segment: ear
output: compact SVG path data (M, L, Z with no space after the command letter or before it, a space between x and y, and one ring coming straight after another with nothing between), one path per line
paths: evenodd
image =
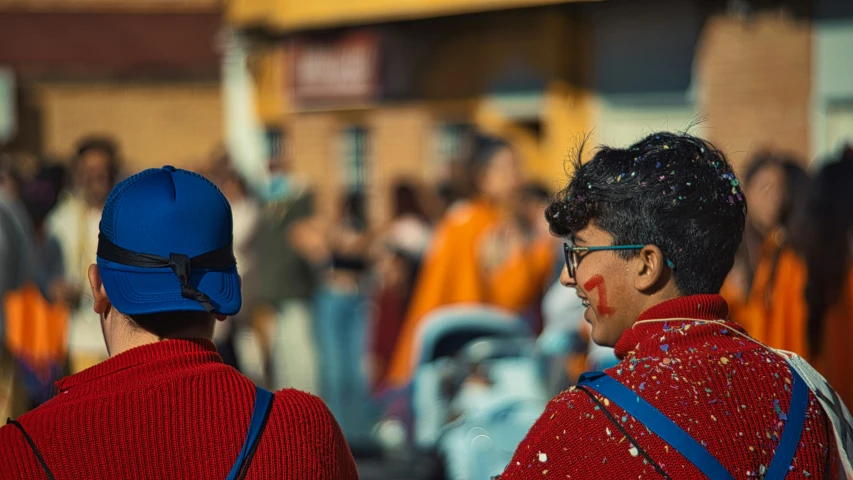
M94 301L94 311L100 315L105 313L111 305L109 298L108 298L101 279L99 269L96 264L91 264L88 270L88 277L92 290L92 294Z
M640 250L639 256L634 259L635 273L634 285L636 290L642 292L646 292L662 288L670 278L669 271L664 256L659 248L653 245L647 245Z

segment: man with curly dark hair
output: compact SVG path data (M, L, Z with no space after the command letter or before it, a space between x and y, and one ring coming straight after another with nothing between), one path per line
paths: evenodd
M719 293L743 234L746 206L739 182L723 153L706 141L686 134L656 132L628 148L601 147L587 164L577 160L570 183L549 205L546 214L552 233L565 239L566 264L560 282L576 291L586 307L584 319L591 324L594 342L613 347L621 361L609 370L584 374L578 384L554 398L521 444L500 479L557 478L832 478L837 473L838 455L826 415L814 393L783 357L752 340L740 326L727 320L729 308Z

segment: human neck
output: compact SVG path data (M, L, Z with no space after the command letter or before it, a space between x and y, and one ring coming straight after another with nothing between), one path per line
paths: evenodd
M647 309L638 317L637 321L672 318L683 318L707 320L716 319L726 319L728 315L728 306L724 298L717 294L698 294L687 296L681 296L662 302Z
M636 312L636 316L638 317L642 316L645 312L658 306L659 305L665 304L684 296L673 283L675 282L666 282L668 283L651 295L644 296L644 301L639 301L635 303L640 307Z
M134 348L163 341L177 339L203 339L213 341L213 325L201 325L181 331L171 333L166 336L161 336L130 324L128 319L112 319L112 322L121 323L111 327L107 325L104 326L104 338L111 358Z
M650 328L663 328L663 324L654 321L659 320L681 319L688 320L719 320L728 318L728 306L724 298L717 294L697 294L699 295L681 296L660 303L647 309L639 315L634 325L624 331L621 337L614 346L614 352L618 359L623 359L636 346L642 337L638 332Z

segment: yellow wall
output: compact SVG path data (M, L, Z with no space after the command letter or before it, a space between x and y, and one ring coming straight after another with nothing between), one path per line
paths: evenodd
M563 82L555 82L546 89L541 120L542 132L538 139L522 125L504 117L497 111L490 109L487 102L482 103L476 114L475 123L481 130L504 137L512 144L522 159L526 177L553 189L564 187L568 165L565 160L574 153L583 140L585 134L591 130L595 103L594 95L586 90L569 86Z
M497 10L519 7L566 3L578 0L375 0L232 0L225 5L227 20L234 25L263 24L275 29L285 30L322 27L345 24L370 23L399 19L425 18L442 15Z
M476 102L421 102L347 110L315 112L293 112L284 122L292 148L294 169L312 184L318 198L318 210L327 217L337 212L346 172L342 162L340 146L341 133L347 126L360 125L368 127L369 135L367 207L371 222L380 223L389 218L391 188L397 180L405 179L432 187L436 177L436 159L432 135L439 124L449 121L472 121L483 131L504 136L513 144L524 163L524 171L527 179L539 181L551 188L561 188L566 180L564 161L571 150L578 145L583 132L589 131L594 102L585 91L573 90L562 84L556 84L548 89L543 120L543 135L539 141L523 127Z
M317 182L324 193L321 203L331 210L335 202L326 196L334 193L331 171L339 169L337 154L333 149L306 147L310 137L334 145L342 128L348 124L360 124L369 127L372 151L369 160L370 197L368 203L373 218L386 218L388 190L398 177L412 177L432 181L436 177L433 137L435 127L444 122L472 122L483 130L504 136L513 144L522 158L527 177L557 188L565 181L565 159L591 125L593 103L589 92L563 80L550 82L542 94L541 130L540 137L494 108L488 93L491 82L509 68L508 59L523 58L543 79L567 75L573 78L579 75L570 65L584 59L582 26L546 10L530 9L503 15L490 15L467 27L450 21L457 34L446 36L431 47L436 51L422 75L423 99L405 102L376 102L358 106L348 105L324 107L322 112L293 103L287 83L289 75L286 46L260 46L253 51L250 63L258 100L258 113L263 123L272 124L283 122L292 126L291 132L298 168Z
M120 142L127 172L171 163L178 166L197 167L208 161L208 157L223 138L223 120L220 86L216 83L190 83L136 84L103 82L99 83L42 83L36 86L36 98L41 111L45 150L50 154L67 157L80 137L89 134L108 134Z

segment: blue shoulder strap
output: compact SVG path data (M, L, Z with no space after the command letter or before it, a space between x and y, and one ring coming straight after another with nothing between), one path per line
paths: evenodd
M681 454L692 463L709 479L733 479L733 477L718 460L691 436L645 400L620 382L602 372L589 372L582 375L578 382L578 386L586 386L604 396L635 418ZM808 401L808 387L792 367L792 396L786 423L781 439L767 472L766 478L781 479L787 474L802 433Z
M662 413L626 386L602 372L589 372L582 375L577 384L586 386L598 392L620 407L644 425L681 454L692 463L710 479L721 480L734 480L733 476L726 470L724 466L699 443Z
M239 455L226 480L236 480L244 478L247 472L269 416L274 397L273 393L260 387L256 387L256 396L254 408L246 438Z
M786 423L778 446L766 473L766 478L770 479L783 478L787 475L803 431L806 413L808 408L809 388L793 366L789 366L792 378L792 394L787 415Z

